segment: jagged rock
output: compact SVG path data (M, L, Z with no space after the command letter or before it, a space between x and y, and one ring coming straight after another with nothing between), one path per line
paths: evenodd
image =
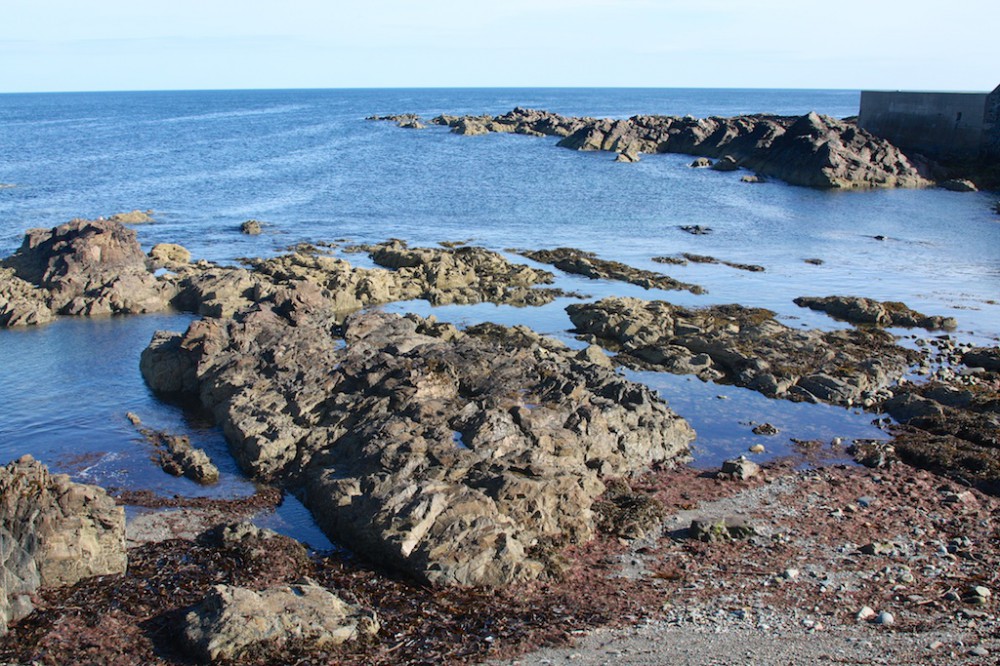
M705 157L701 157L694 160L689 166L692 168L706 168L710 167L714 164L711 159Z
M262 233L262 224L259 220L251 219L243 222L240 227L241 233L248 235L258 235Z
M887 301L883 302L861 297L832 296L828 297L800 297L793 300L796 305L824 312L837 319L857 324L869 324L892 327L921 327L930 330L955 328L957 324L954 318L925 315L911 309L901 302Z
M706 293L701 286L681 282L663 274L635 268L619 262L600 259L595 254L571 248L557 248L552 250L520 251L518 253L532 260L552 265L566 272L585 276L592 279L619 280L640 286L646 289L685 290L695 294Z
M688 310L662 301L647 301L631 298L608 298L594 303L574 304L566 308L577 331L620 346L616 360L633 367L662 369L677 373L693 373L706 380L718 380L750 388L771 397L846 405L873 399L876 394L902 376L916 353L896 345L892 336L876 328L826 332L794 330L776 321L771 311L730 305Z
M126 567L124 511L99 487L74 483L65 475L50 475L45 466L28 456L0 468L0 633L5 633L8 624L27 615L32 609L30 595L40 586L68 585L90 576L123 573Z
M52 320L54 315L46 303L47 295L45 291L17 277L13 269L0 267L0 327L11 327L39 325Z
M57 313L83 315L151 312L166 309L176 293L171 285L157 280L146 265L146 258L137 241L135 232L113 221L74 220L54 228L30 230L16 253L4 261L5 266L13 269L15 276L40 289L50 310Z
M972 181L965 179L949 179L940 183L939 186L944 189L955 192L976 192L979 190Z
M140 211L142 210L134 210L126 213L115 213L106 219L112 223L136 225L137 224L146 224L155 222L152 210Z
M192 446L189 437L182 435L174 435L144 427L134 421L133 423L146 440L156 448L158 463L163 470L174 476L184 476L200 484L206 485L216 483L219 478L219 471L204 450Z
M658 461L669 462L685 454L694 432L649 390L527 329L483 325L464 332L417 317L370 313L351 315L344 325L346 349L334 335L339 329L325 309L296 304L263 302L229 322L211 319L195 322L172 349L195 367L201 402L214 410L241 465L257 477L305 489L304 501L328 535L360 554L434 583L503 585L541 575L544 565L530 553L539 544L580 543L593 535L592 503L603 491L602 475L628 475Z
M262 651L279 650L290 643L306 649L316 649L379 633L379 624L374 613L347 603L326 589L308 581L301 584L277 587L260 591L218 584L201 603L185 617L182 639L187 650L195 657L205 662L237 660L250 650L257 656Z
M711 167L720 170L745 167L765 176L779 178L792 184L823 188L916 187L932 184L924 174L928 167L913 162L895 146L857 127L856 123L811 113L797 117L766 115L749 115L730 118L704 118L641 115L618 120L564 117L545 111L516 108L500 116L440 116L432 122L451 126L456 133L516 132L523 134L562 137L558 146L579 150L600 150L622 153L628 150L645 153L680 153L723 159Z
M738 170L740 168L737 159L730 155L724 155L723 157L713 164L710 168L715 171L724 172L730 172Z
M766 178L757 174L752 175L741 176L740 180L742 182L751 184L764 183L768 182Z
M189 251L181 245L170 243L160 243L152 247L149 253L150 258L156 266L169 268L189 264L191 260L191 255Z

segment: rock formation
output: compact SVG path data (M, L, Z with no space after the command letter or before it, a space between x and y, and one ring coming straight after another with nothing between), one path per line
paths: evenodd
M0 608L0 633L5 632L8 624L25 616L33 609L30 596L39 586L69 585L89 576L122 573L126 567L124 511L99 487L74 483L66 475L50 475L45 466L27 456L0 468Z
M567 310L578 332L621 350L615 360L636 367L662 369L679 374L694 374L703 379L727 382L756 390L770 397L845 405L860 404L873 405L883 397L883 390L901 376L917 354L896 345L892 336L877 329L846 330L829 332L794 330L776 321L771 311L731 305L688 310L662 301L647 301L631 298L608 298L594 303L570 305Z
M454 132L464 134L499 132L562 137L558 145L578 150L601 150L630 155L661 153L680 153L721 159L711 167L717 170L733 170L744 167L766 177L775 177L795 185L823 188L917 187L930 185L923 166L914 162L893 145L859 128L853 123L811 113L798 117L751 115L728 118L714 117L702 119L687 117L639 115L623 120L565 117L545 111L516 108L501 116L439 116L430 122L451 127Z
M222 424L238 462L257 478L273 480L299 492L327 534L364 557L385 563L433 583L503 585L543 574L546 549L589 540L595 529L590 505L603 491L602 477L626 475L684 455L694 432L647 388L627 381L603 364L592 362L593 351L575 352L525 329L483 325L463 333L430 320L377 313L355 314L341 327L330 311L278 294L229 320L207 319L192 324L185 335L159 335L143 357L144 376L155 390L194 389Z
M519 251L518 253L532 260L552 265L568 273L582 275L592 279L619 280L640 286L646 289L654 288L668 290L686 290L696 294L702 294L706 291L700 286L682 282L665 275L651 271L638 269L619 262L600 259L595 254L571 248L557 248L553 250Z
M881 302L876 300L859 297L831 296L829 297L801 297L794 299L794 303L799 306L825 312L835 319L857 324L869 324L887 327L921 327L929 330L942 329L953 329L957 324L953 317L929 316L913 310L902 303L891 301Z
M182 639L188 651L203 663L236 660L251 650L256 654L271 649L279 650L290 643L307 650L338 644L363 636L376 634L380 628L374 613L347 603L326 589L310 582L272 588L258 592L240 587L218 585L197 608L186 615Z

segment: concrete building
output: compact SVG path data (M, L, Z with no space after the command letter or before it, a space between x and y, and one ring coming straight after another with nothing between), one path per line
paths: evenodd
M860 127L888 140L903 149L921 153L935 159L950 160L1000 159L1000 85L992 93L950 93L883 91L862 91L858 123Z

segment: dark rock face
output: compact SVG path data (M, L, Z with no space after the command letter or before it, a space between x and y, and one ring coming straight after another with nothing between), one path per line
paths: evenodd
M582 275L592 279L619 280L640 286L646 289L654 288L668 290L686 290L696 294L706 293L704 289L698 285L688 284L659 273L635 268L619 262L603 260L591 253L571 248L557 248L552 250L522 251L518 253L535 261L552 265L568 273Z
M171 348L195 366L201 402L214 409L241 464L257 477L304 489L304 500L330 537L343 542L360 555L402 569L420 579L436 583L502 585L542 574L545 548L585 541L594 533L593 502L605 489L601 477L625 475L684 455L694 432L648 389L624 380L610 369L525 329L485 325L463 333L430 320L375 313L353 315L345 323L346 348L336 335L341 329L325 310L299 305L289 314L287 302L263 303L232 321L206 320L194 323L176 345L159 345L161 362ZM144 372L148 382L156 389L156 372Z
M718 170L750 169L765 177L774 177L792 184L818 188L920 187L932 184L924 167L912 161L895 146L859 128L856 124L812 113L799 117L760 115L702 119L667 116L637 116L620 120L564 117L545 111L517 108L503 115L474 117L439 116L431 122L452 127L453 131L463 134L502 132L563 137L560 146L578 150L600 150L628 154L679 153L722 159L711 167Z
M595 303L570 305L567 310L578 331L619 347L618 361L634 367L662 369L679 374L695 374L701 378L728 382L758 391L770 397L844 405L863 404L871 407L883 397L884 389L900 377L917 354L896 345L890 335L879 330L854 330L829 332L793 330L774 320L772 311L730 305L688 310L668 303L627 298L608 298Z
M135 232L113 221L75 220L51 229L35 229L27 233L20 249L3 264L12 269L14 277L37 288L30 294L53 313L81 315L138 313L164 310L174 295L170 285L157 280L147 267L146 258L137 241ZM0 293L25 295L24 285L11 287L9 275L6 287L0 286ZM21 315L7 321L28 321L32 318ZM43 318L35 317L35 323L40 323Z
M0 613L0 633L5 633L8 623L26 616L32 609L30 595L40 586L68 585L90 576L123 573L126 567L124 510L100 488L71 482L66 475L50 475L45 466L27 456L0 468Z
M868 324L891 327L921 327L930 330L955 328L957 324L952 317L929 316L913 310L902 303L890 301L885 302L859 297L831 296L829 297L801 297L794 299L796 305L824 312L837 319L857 324Z

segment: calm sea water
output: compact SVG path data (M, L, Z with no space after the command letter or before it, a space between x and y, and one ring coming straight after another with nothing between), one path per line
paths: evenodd
M691 158L675 155L646 156L637 164L615 164L609 155L556 149L555 140L509 135L461 137L433 127L418 132L363 120L370 114L502 113L518 105L569 114L614 117L645 113L704 116L755 113L801 114L812 110L839 117L856 114L859 96L855 91L531 89L527 90L368 90L103 93L0 95L0 183L14 186L0 188L0 256L14 252L25 229L139 208L155 210L156 223L137 227L143 246L166 241L184 244L197 257L229 262L243 256L271 255L296 242L342 239L367 242L396 237L420 244L469 239L491 248L574 246L705 286L707 296L649 291L564 276L559 285L593 295L626 294L692 305L731 302L774 308L791 325L835 327L834 321L790 303L795 296L845 294L899 300L928 313L955 316L960 338L988 343L1000 334L1000 284L1000 217L990 210L996 196L939 191L820 192L774 182L752 185L739 182L739 175L686 168ZM137 372L138 355L156 328L184 329L189 318L183 314L86 321L61 321L45 328L0 332L6 379L0 383L0 459L31 453L56 468L92 482L172 493L238 495L253 491L228 458L219 431L150 396ZM655 373L636 375L654 386L698 429L697 460L706 465L743 450L754 440L746 423L767 420L782 428L782 435L764 442L777 454L787 450L786 438L878 436L867 414L771 401L746 391ZM161 474L123 415L131 409L151 426L190 433L224 467L223 483L209 490ZM573 343L563 301L541 308L395 306L465 323L485 320L528 324ZM661 266L651 257L689 252L766 266L764 274L711 265ZM250 217L268 223L261 237L242 236L237 226ZM710 226L714 234L694 237L676 228L689 223ZM292 502L286 520L303 521ZM813 257L823 259L821 267L803 263Z

